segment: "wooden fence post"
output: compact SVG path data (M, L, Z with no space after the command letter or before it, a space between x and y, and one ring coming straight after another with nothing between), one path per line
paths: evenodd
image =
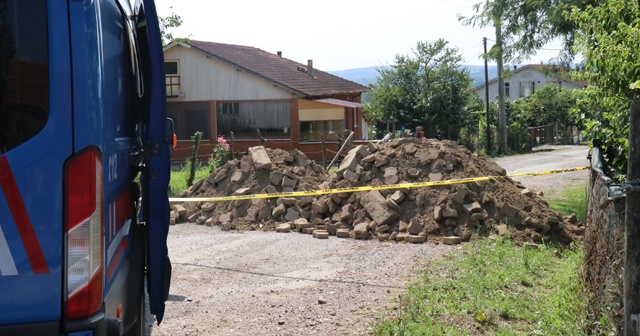
M631 105L629 132L629 148L626 190L625 231L625 251L623 281L624 285L624 334L627 336L640 336L640 138L638 135L640 132L640 100L636 100Z
M234 133L232 130L230 133L231 140L229 154L229 160L233 160L234 158Z
M347 138L343 143L342 145L329 165L326 169L329 170L333 165L339 157L347 144L351 142L354 135L354 132L351 132Z
M323 169L327 170L326 169L326 164L325 147L325 139L324 132L321 136L321 143L322 157L322 161Z
M195 178L196 168L198 161L197 159L198 157L199 146L203 133L198 131L191 137L194 142L194 145L192 155L190 162L190 170L189 175L187 179L187 187L191 187Z

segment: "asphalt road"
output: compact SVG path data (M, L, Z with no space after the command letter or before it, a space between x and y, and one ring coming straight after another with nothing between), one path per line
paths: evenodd
M586 159L589 149L587 146L545 146L535 152L530 154L511 156L494 159L493 160L504 168L508 174L517 173L529 173L561 169L581 167L587 167L590 161ZM538 191L543 191L547 197L557 195L557 193L568 186L581 184L585 182L588 176L588 170L574 172L530 177L518 177L513 179L532 189Z

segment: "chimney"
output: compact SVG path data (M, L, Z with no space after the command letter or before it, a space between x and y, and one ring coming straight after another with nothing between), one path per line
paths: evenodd
M282 57L282 51L277 51L277 56Z
M313 71L313 61L314 60L310 59L308 61L308 76L309 74L312 78L314 76Z
M514 65L513 68L513 70L517 70L517 65Z

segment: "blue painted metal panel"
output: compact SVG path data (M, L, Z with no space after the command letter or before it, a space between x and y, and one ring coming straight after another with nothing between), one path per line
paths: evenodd
M102 151L101 141L104 137L103 132L104 128L103 121L104 107L103 90L104 72L102 55L103 51L101 27L99 19L100 1L69 1L71 39L73 66L72 71L73 75L74 113L73 122L78 131L74 135L74 151L79 151L88 146L95 145Z
M61 319L62 293L62 244L63 240L62 223L62 168L64 161L71 153L71 142L70 62L69 55L67 6L65 2L53 1L48 7L47 18L37 18L38 22L49 22L49 26L61 28L56 30L49 29L48 37L50 48L48 56L49 66L49 118L42 131L26 142L3 155L10 168L35 234L36 239L41 248L46 266L46 272L35 274L16 226L16 222L10 210L4 192L0 192L0 225L5 236L12 258L15 262L18 275L0 276L0 325L53 321ZM21 4L32 10L38 5L20 0Z
M164 137L165 132L166 106L166 95L163 51L155 5L153 0L137 0L135 8L138 13L142 10L146 24L146 34L139 34L138 38L146 38L139 43L147 45L148 69L145 74L150 77L146 80L145 94L148 105L148 115L143 117L142 139L145 147L145 169L143 173L143 219L147 224L148 243L147 248L148 261L147 282L151 313L156 315L158 323L162 321L170 284L171 268L166 241L169 228L169 205L167 193L170 172L169 167L169 146Z
M137 99L128 43L125 18L121 9L114 0L90 1L71 1L70 6L72 41L72 52L74 63L74 122L76 129L74 140L74 146L77 151L89 145L97 145L103 156L104 188L103 221L104 225L105 259L104 269L105 279L105 298L112 297L117 299L126 296L128 288L113 288L113 280L120 269L123 259L128 257L131 244L140 243L131 241L129 236L124 238L128 245L117 258L112 258L108 251L118 249L118 229L122 224L117 221L116 199L128 190L137 173L130 154L141 150L135 125L137 121L133 108ZM115 313L111 309L107 309L108 314Z

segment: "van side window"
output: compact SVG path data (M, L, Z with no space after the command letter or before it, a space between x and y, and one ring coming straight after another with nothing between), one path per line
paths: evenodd
M128 118L128 128L119 135L127 137L132 135L139 120L139 113L137 105L139 99L144 93L144 87L142 79L142 74L140 70L139 59L134 17L130 11L130 7L126 0L118 0L118 6L120 10L122 31L117 33L122 35L122 41L123 57L122 62L118 67L123 79L123 84L126 88L123 93L127 95L127 100L129 103L125 108L126 113L121 117Z
M32 138L44 128L49 116L49 75L48 52L47 13L46 2L35 0L0 0L0 153L5 153Z

